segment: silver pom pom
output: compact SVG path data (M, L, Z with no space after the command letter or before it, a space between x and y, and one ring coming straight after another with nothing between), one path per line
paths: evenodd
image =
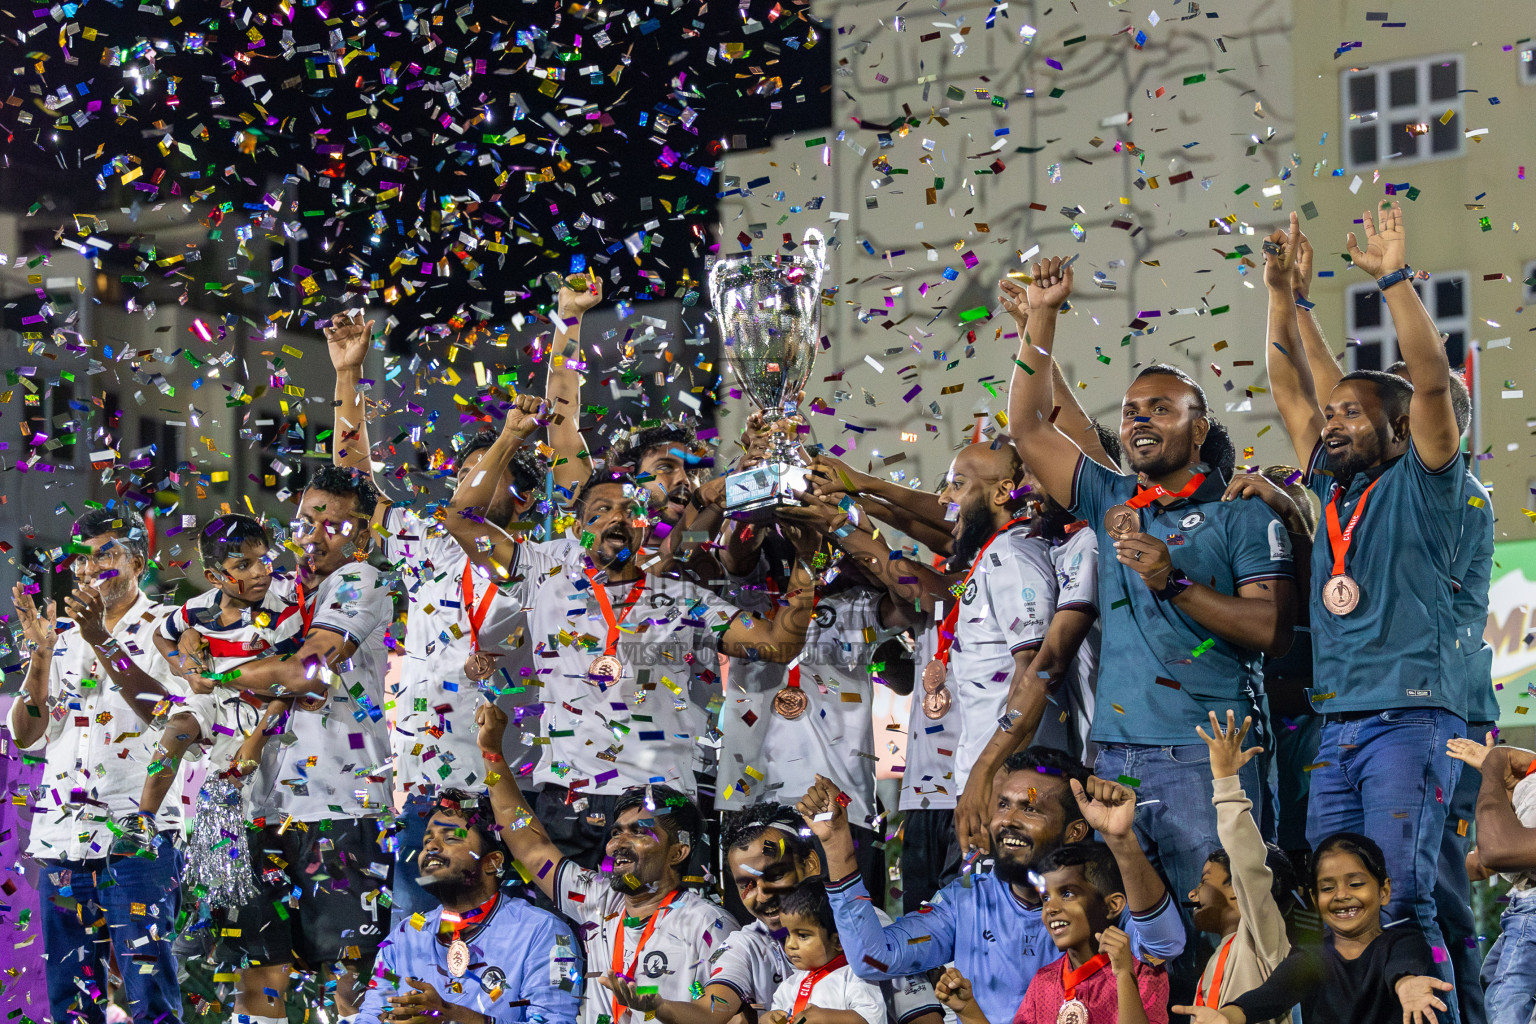
M210 775L199 794L197 813L186 850L187 860L184 882L212 907L232 908L253 902L258 896L250 860L246 824L242 811L240 789L228 779Z

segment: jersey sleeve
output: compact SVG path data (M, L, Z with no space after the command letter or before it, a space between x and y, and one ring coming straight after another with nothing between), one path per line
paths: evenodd
M1132 913L1128 908L1122 915L1121 927L1130 936L1132 955L1145 962L1158 963L1174 959L1183 952L1186 942L1186 933L1177 904L1165 890L1163 899L1158 905L1143 913Z
M930 1012L942 1015L944 1011L935 994L926 974L913 974L884 983L889 990L888 1007L890 1020L895 1024L904 1024Z
M978 573L982 574L993 619L1001 625L1010 652L1014 653L1039 647L1043 641L1055 608L1057 592L1055 572L1050 562L1048 548L1037 539L1010 537L1009 547L1002 551L988 550L982 554Z
M882 925L875 907L857 872L827 887L841 941L853 972L866 980L881 980L919 973L947 964L954 956L956 929L953 904L940 893L926 907L898 918L888 925ZM950 888L961 884L958 879Z
M1239 505L1231 519L1227 537L1235 586L1273 579L1294 579L1294 560L1289 534L1280 518L1263 501L1249 500L1233 504Z
M1440 468L1431 468L1424 463L1416 447L1410 439L1408 455L1404 461L1408 463L1419 494L1426 507L1438 511L1457 511L1464 501L1465 487L1465 467L1459 452Z
M1313 988L1324 983L1324 971L1320 955L1311 950L1298 950L1279 965L1274 972L1259 987L1241 995L1228 1004L1241 1008L1247 1020L1258 1021L1289 1017L1291 1009Z
M1056 569L1058 592L1056 609L1083 611L1095 616L1100 614L1098 599L1097 574L1098 550L1097 535L1090 525L1072 534L1072 539L1059 551L1060 557Z
M576 959L574 939L565 925L552 915L540 912L526 947L522 991L513 996L507 1013L497 1015L502 1021L535 1020L550 1024L574 1024L579 1014L580 1006L575 978L581 977L581 963ZM561 958L571 958L571 964L560 963Z
M393 600L389 589L373 566L364 563L339 568L328 580L339 577L335 586L326 588L317 598L318 606L310 628L325 628L342 635L361 647L375 631L387 625L393 615Z
M554 902L559 912L579 924L598 921L601 916L601 895L606 886L598 873L581 867L572 859L564 858L557 867L554 889Z
M1086 457L1079 454L1073 478L1070 512L1077 517L1087 520L1094 529L1102 522L1105 512L1122 500L1116 493L1116 485L1125 479L1121 474L1115 473Z
M711 965L705 985L722 985L735 993L743 1005L762 1005L768 1001L768 992L776 990L773 981L773 955L769 945L772 940L755 929L743 929L729 935L710 959Z

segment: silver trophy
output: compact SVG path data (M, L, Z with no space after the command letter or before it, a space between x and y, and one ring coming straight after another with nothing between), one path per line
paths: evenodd
M724 348L724 355L742 389L762 411L765 423L771 424L794 413L797 401L811 374L820 330L820 284L825 268L826 243L820 231L809 228L802 242L802 255L750 255L720 260L709 272L709 289ZM774 508L799 504L792 492L805 489L808 469L799 442L775 432L763 460L751 468L726 476L726 512L734 518L766 519Z

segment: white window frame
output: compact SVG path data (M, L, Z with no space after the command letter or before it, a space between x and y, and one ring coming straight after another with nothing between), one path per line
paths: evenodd
M1471 274L1466 271L1447 271L1433 274L1429 280L1414 282L1424 304L1439 331L1445 335L1459 330L1463 336L1463 361L1471 345ZM1384 307L1385 299L1377 299L1383 304L1379 326L1361 329L1355 322L1355 300L1357 295L1364 293L1380 294L1374 282L1353 284L1347 288L1344 299L1346 335L1349 342L1346 352L1347 370L1352 371L1359 368L1358 353L1364 347L1376 345L1380 348L1379 368L1383 369L1401 358L1397 346L1396 333L1390 315ZM1444 316L1439 311L1435 282L1459 278L1463 300L1463 310L1459 316ZM1536 269L1536 260L1530 265Z
M1464 95L1460 90L1465 85L1466 57L1459 53L1444 53L1432 56L1372 65L1342 72L1340 77L1341 157L1345 171L1354 172L1376 168L1388 169L1412 164L1458 158L1466 153ZM1351 121L1350 86L1352 81L1367 76L1375 77L1377 118L1372 123L1376 130L1378 158L1374 161L1357 164L1352 159L1352 136L1354 131L1365 126ZM1406 136L1400 139L1392 135L1391 124L1406 120L1434 125L1444 114L1447 108L1455 111L1456 149L1442 153L1429 152L1430 136ZM1394 71L1412 67L1417 69L1417 103L1400 107L1386 107L1389 75ZM1453 61L1458 65L1458 91L1451 99L1430 101L1429 96L1430 68ZM1416 150L1410 155L1404 148L1413 144Z

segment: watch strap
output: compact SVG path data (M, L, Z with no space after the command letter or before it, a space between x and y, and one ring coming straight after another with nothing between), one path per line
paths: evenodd
M1412 279L1414 272L1411 266L1404 266L1378 279L1377 284L1379 290L1384 291L1396 284L1403 281Z

